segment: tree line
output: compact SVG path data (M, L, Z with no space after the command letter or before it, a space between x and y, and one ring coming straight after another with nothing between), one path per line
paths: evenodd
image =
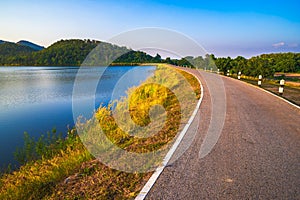
M272 77L275 72L300 72L300 53L282 53L264 54L247 59L241 56L234 58L226 57L216 58L213 54L209 55L195 57L189 56L179 59L172 59L168 57L164 59L158 54L156 56L152 56L141 51L136 51L108 43L92 40L70 39L72 40L61 40L44 49L38 51L30 47L14 43L4 42L0 44L0 65L9 66L79 66L83 64L90 66L116 64L124 64L133 65L141 63L168 63L173 65L197 68L219 70L225 73L229 70L233 74L241 71L243 75L254 76L262 75L265 77Z
M200 68L204 68L211 69L209 68L218 69L226 75L228 69L231 74L236 74L240 72L245 75L249 76L253 76L255 77L259 75L263 75L263 77L273 77L276 72L300 73L300 53L272 53L270 54L264 54L247 59L241 56L235 58L225 57L217 58L213 55L206 55L204 58L200 57L192 58L191 61L194 67ZM191 58L187 58L190 60Z

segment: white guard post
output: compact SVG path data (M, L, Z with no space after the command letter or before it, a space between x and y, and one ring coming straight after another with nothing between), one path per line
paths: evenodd
M259 75L258 86L260 86L261 88L262 82L262 75Z
M285 81L283 78L281 81L280 79L279 93L279 95L283 95L284 87Z
M240 80L241 76L241 72L239 70L238 75L238 80Z

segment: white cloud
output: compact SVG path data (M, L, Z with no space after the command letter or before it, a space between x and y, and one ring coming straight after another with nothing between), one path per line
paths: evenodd
M284 42L280 42L278 43L272 44L273 47L278 48L286 45L285 44Z

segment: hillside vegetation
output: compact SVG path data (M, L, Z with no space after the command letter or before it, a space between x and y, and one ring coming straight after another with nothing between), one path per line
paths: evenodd
M144 52L134 50L107 43L94 40L87 40L71 39L69 40L61 40L44 49L37 51L37 48L32 48L32 43L25 41L17 43L4 42L0 43L0 65L9 66L79 66L83 64L92 66L99 65L135 65L143 63L166 63L179 66L193 67L197 68L219 70L225 73L229 70L231 74L237 74L240 70L244 75L256 77L260 74L266 77L273 77L276 72L300 73L300 53L284 53L264 54L247 59L241 56L234 58L216 58L213 54L209 55L194 57L189 56L179 59L172 59L168 57L164 59L158 54L154 56L149 55ZM88 55L88 62L86 59Z
M221 71L226 72L230 69L230 73L234 73L237 74L240 70L244 75L251 76L257 76L261 74L264 77L273 77L276 72L295 72L300 73L300 53L279 53L275 54L264 54L247 59L240 56L234 59L229 57L225 58L218 58L214 60L217 66Z
M9 66L80 66L91 52L92 52L87 63L89 65L108 65L113 62L119 64L155 62L160 62L160 56L156 57L153 57L143 52L138 51L134 51L125 47L121 47L108 43L92 40L86 40L72 39L70 40L61 40L44 49L37 51L34 49L20 44L5 42L0 45L0 65Z

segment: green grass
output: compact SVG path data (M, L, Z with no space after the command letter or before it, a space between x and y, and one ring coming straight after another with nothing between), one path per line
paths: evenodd
M153 76L149 78L138 87L128 90L128 97L123 98L107 107L100 107L96 112L93 118L83 123L77 123L78 135L75 130L69 130L67 138L62 138L53 132L35 140L27 134L25 140L24 148L17 150L17 157L25 163L17 170L11 173L3 174L0 179L0 199L127 199L134 198L153 172L141 173L137 172L127 173L109 167L95 159L88 150L96 150L96 153L108 153L99 148L105 146L99 137L99 127L110 141L115 145L129 152L142 153L155 151L161 149L167 152L177 134L184 126L191 114L200 96L200 86L195 77L182 71L163 65L159 65ZM156 164L162 160L152 159L142 164L146 167ZM114 161L120 159L118 156L108 151ZM149 134L154 130L156 134ZM183 82L188 79L188 84ZM116 118L115 113L119 112ZM127 123L130 117L131 122ZM184 86L184 90L179 86ZM191 91L186 88L191 87ZM195 98L191 101L191 96ZM85 143L84 147L81 141Z
M90 154L86 150L83 146L78 136L74 136L71 143L66 145L66 148L50 158L42 158L34 161L30 161L20 167L20 169L9 174L5 174L1 176L0 183L0 199L40 199L44 196L51 192L56 183L74 172L79 168L82 163L92 158Z

